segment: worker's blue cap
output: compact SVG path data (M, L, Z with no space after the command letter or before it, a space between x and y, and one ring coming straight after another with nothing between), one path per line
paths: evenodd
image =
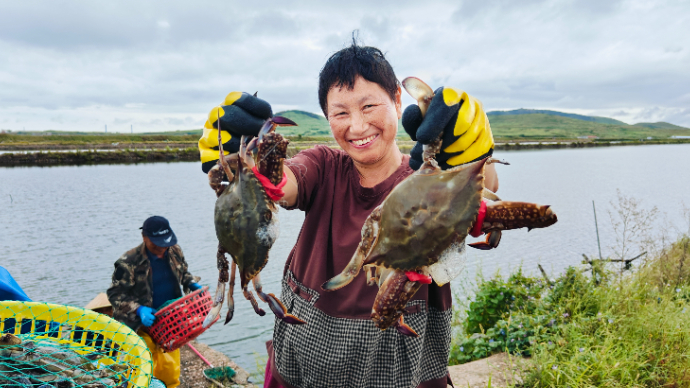
M177 241L176 237L171 228L167 219L160 216L152 216L145 220L144 224L141 228L144 235L148 237L154 245L161 247L169 247L175 245Z

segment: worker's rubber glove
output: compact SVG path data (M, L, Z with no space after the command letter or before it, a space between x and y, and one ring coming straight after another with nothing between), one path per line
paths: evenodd
M196 283L190 283L188 286L188 288L192 291L196 291L202 288L202 286L200 284Z
M253 136L257 135L265 120L272 116L271 106L265 101L247 93L237 92L230 92L220 106L211 109L198 144L202 165L202 169L206 174L215 164L219 157L218 144L218 128L220 120L221 139L223 143L223 150L226 155L239 151L240 140L242 135Z
M410 167L416 170L423 164L422 155L423 144L428 144L441 137L442 141L441 152L435 157L439 165L444 170L458 165L475 161L491 155L494 147L494 142L488 119L483 109L481 102L460 90L447 87L442 87L437 89L425 116L422 116L421 111L418 105L411 105L406 108L402 117L402 125L411 138L417 142L411 152Z
M154 322L156 318L154 314L158 311L150 307L145 306L141 306L135 310L140 319L142 323L145 327L150 327Z

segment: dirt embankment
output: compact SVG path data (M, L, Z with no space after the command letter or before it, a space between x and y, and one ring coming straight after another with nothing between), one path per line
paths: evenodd
M42 143L25 143L21 144L5 143L0 143L0 151L36 151L41 150L45 151L54 150L127 150L160 149L171 148L175 149L194 148L197 146L197 142L182 142L178 143L168 142L142 142L140 143L100 143L68 144Z
M218 388L217 386L205 378L203 374L204 369L209 368L189 347L185 345L180 350L181 371L180 378L180 388ZM250 374L238 365L224 354L213 349L205 344L194 341L190 343L200 353L215 367L228 366L237 372L234 378L234 383L238 386L249 388L256 388L258 387L249 381Z
M121 163L161 162L184 161L199 161L199 152L196 148L178 149L170 149L159 150L128 150L106 151L74 151L16 153L10 153L0 154L0 166L34 166L67 165L100 164Z
M453 384L457 387L482 388L489 387L503 388L504 387L511 387L522 382L520 377L521 373L529 367L530 363L529 359L511 355L507 353L499 353L487 358L460 365L455 365L448 368Z

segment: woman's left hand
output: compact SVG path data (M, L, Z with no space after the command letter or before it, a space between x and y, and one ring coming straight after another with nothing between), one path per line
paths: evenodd
M441 137L442 142L441 152L435 157L441 169L447 169L458 165L475 161L491 155L494 147L494 142L489 122L480 101L460 90L448 87L442 87L437 89L425 116L423 116L418 105L409 105L403 113L402 120L403 127L413 140L417 141L411 152L410 166L416 170L422 165L422 145L430 143Z

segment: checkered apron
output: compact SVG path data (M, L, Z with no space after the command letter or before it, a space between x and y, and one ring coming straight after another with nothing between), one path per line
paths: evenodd
M306 388L341 387L375 387L386 388L417 387L420 382L441 378L447 375L447 366L451 334L451 310L443 311L427 307L425 301L410 301L408 309L415 312L404 316L405 322L419 334L418 338L403 336L393 328L383 331L377 328L370 319L348 319L328 316L314 306L319 297L318 293L297 282L289 270L282 282L282 300L291 313L306 321L307 325L290 325L276 318L273 342L276 368L283 379L293 386Z

